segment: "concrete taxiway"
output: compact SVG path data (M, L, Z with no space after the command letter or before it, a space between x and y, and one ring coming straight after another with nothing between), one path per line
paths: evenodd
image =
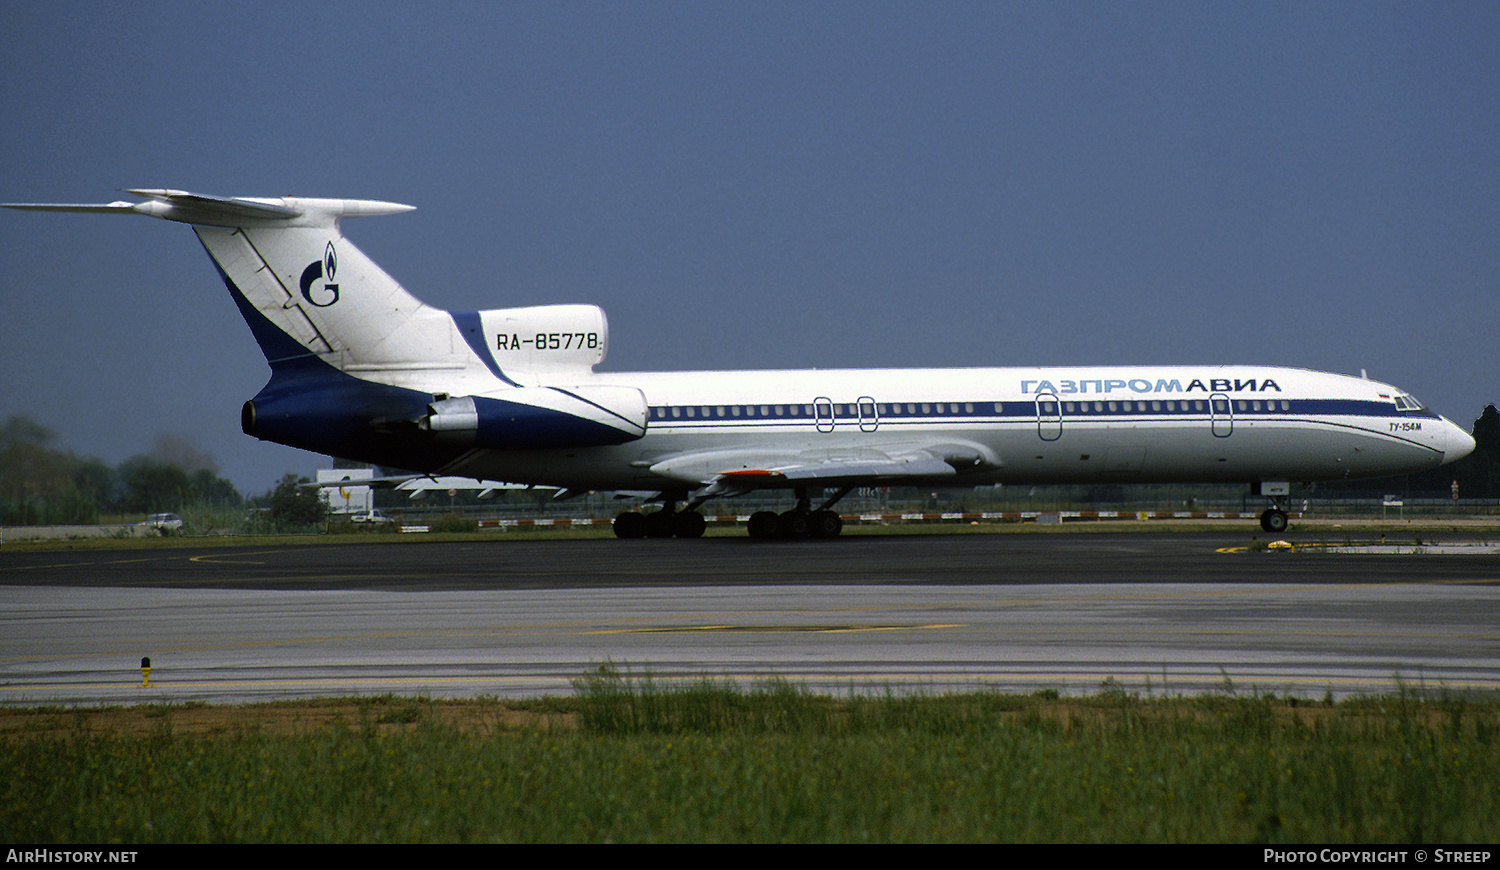
M1317 697L1415 689L1500 691L1500 558L1491 550L1398 554L1233 552L1245 535L1070 534L854 537L825 542L671 541L505 541L337 546L65 551L0 553L0 704L224 701L392 692L438 696L530 696L572 692L571 681L607 662L660 681L712 677L748 682L776 677L830 692L999 690L1092 693L1104 686L1135 692L1267 691ZM151 686L142 688L141 657L152 658Z

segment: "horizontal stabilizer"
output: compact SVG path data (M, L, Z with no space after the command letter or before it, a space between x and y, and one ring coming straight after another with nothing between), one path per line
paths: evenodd
M226 197L197 194L186 191L163 189L126 189L125 192L147 197L154 202L168 205L183 212L199 211L206 215L267 219L286 219L298 217L302 214L300 210L281 204L274 200ZM148 207L150 203L142 203L141 207Z
M109 204L31 204L5 203L0 205L7 208L22 210L57 212L83 212L98 213L127 212L134 213L134 203L122 201L117 201Z
M332 226L342 217L389 215L415 210L413 206L383 201L343 199L230 197L199 194L181 190L143 188L124 191L146 198L145 202L133 203L121 201L107 204L51 204L3 203L4 207L23 210L63 212L131 213L200 226L238 227L247 225Z

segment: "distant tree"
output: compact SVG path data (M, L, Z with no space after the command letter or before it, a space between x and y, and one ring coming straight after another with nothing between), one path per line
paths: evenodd
M179 510L184 501L190 497L192 489L188 476L181 468L148 456L136 456L123 462L117 469L122 490L121 509L127 512L150 513Z
M1494 404L1489 404L1473 425L1472 434L1476 442L1476 450L1469 456L1453 465L1453 479L1458 480L1460 497L1486 498L1500 498L1500 413Z
M1469 456L1444 466L1410 476L1409 493L1434 496L1449 496L1453 482L1458 482L1460 498L1500 498L1500 414L1492 403L1487 406L1473 425L1471 432L1476 442L1476 448Z
M91 500L99 510L109 510L117 508L121 496L118 471L98 458L90 457L80 460L74 471L74 488L83 496Z
M8 447L13 444L22 443L45 445L57 437L55 432L29 418L22 416L11 416L0 428L0 447Z
M80 458L52 447L57 433L26 417L14 416L0 424L0 524L73 523L95 523L104 509L140 514L180 510L187 501L198 500L221 506L238 506L244 501L232 483L217 476L217 463L186 439L169 435L158 436L152 454L136 456L113 468L97 458Z
M325 522L327 515L327 504L320 498L315 488L301 486L310 482L308 478L289 473L283 476L269 496L269 510L272 520L282 527L316 525Z
M1486 406L1480 417L1476 420L1472 429L1472 434L1476 441L1476 453L1482 453L1494 459L1500 459L1500 412L1493 403Z
M78 508L73 490L73 474L77 461L71 454L53 449L49 446L57 434L27 417L13 416L0 425L0 523L44 523L77 521L69 518Z
M204 470L217 474L219 467L213 456L199 449L195 443L184 436L165 433L157 435L154 440L150 456L164 464L176 466L189 475Z
M190 491L192 498L218 505L237 505L243 503L243 498L231 482L218 476L210 469L202 468L189 475Z

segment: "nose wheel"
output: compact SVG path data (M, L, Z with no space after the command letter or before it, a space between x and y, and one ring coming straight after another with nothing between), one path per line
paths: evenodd
M1279 508L1273 507L1263 512L1260 516L1260 524L1263 530L1269 533L1278 534L1286 530L1289 522L1287 513Z
M1251 484L1252 493L1265 496L1271 504L1259 517L1261 527L1266 533L1277 534L1284 532L1288 527L1288 517L1286 506L1290 491L1289 481L1259 481Z

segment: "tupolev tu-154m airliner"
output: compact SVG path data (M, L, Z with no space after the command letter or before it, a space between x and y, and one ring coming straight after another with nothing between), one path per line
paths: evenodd
M266 386L242 407L242 429L256 438L348 459L422 472L559 488L564 496L590 490L648 491L663 503L655 513L624 512L613 523L619 537L701 537L704 501L766 489L791 490L797 505L784 513L758 512L748 522L752 537L833 537L843 523L832 507L855 487L1116 482L1244 482L1269 501L1260 523L1270 533L1285 529L1290 482L1390 475L1433 468L1471 453L1473 438L1396 387L1363 378L1283 367L1237 366L716 371L659 373L595 372L609 345L605 313L592 305L557 305L450 312L421 303L342 235L340 219L408 212L412 206L368 200L207 196L176 190L127 190L145 201L102 204L14 204L25 210L145 215L192 225L266 357L272 373Z

